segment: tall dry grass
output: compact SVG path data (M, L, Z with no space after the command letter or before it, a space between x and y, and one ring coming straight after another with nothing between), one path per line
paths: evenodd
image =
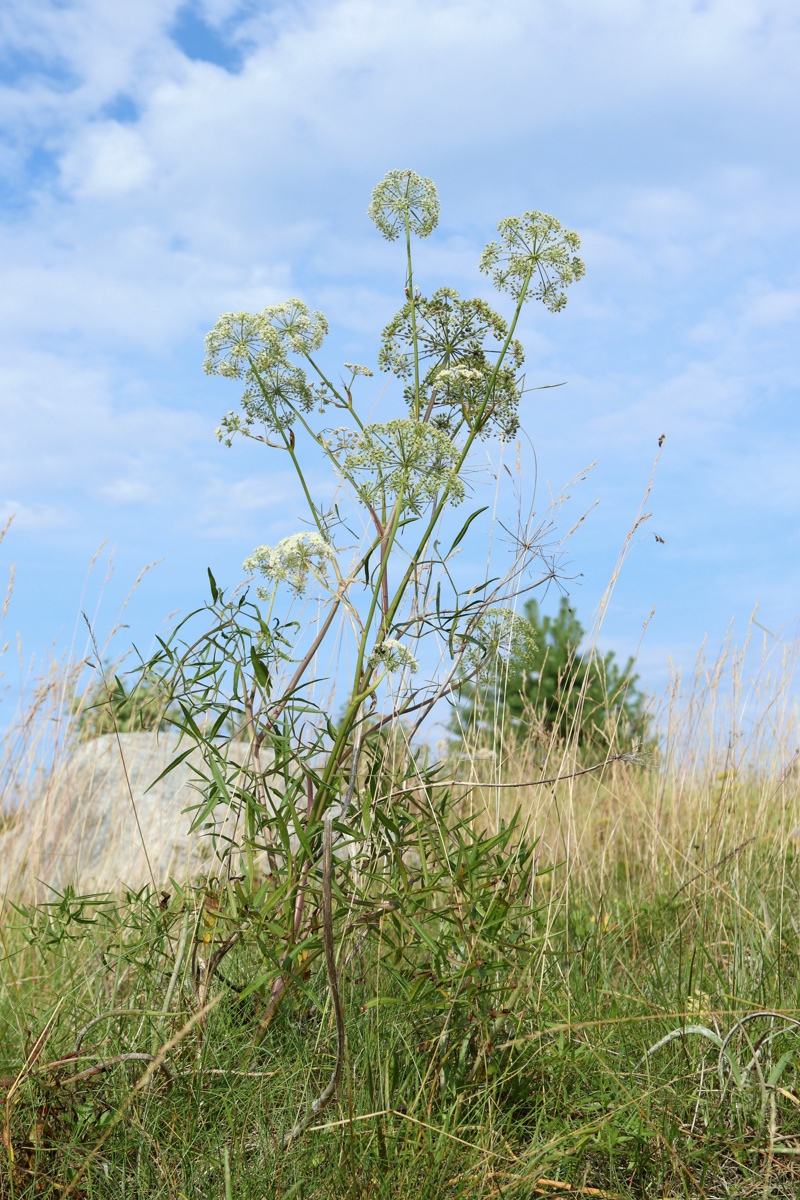
M745 870L749 857L774 847L782 852L789 841L800 837L800 721L795 686L800 642L795 631L784 638L765 632L753 614L743 639L737 642L732 628L715 656L703 646L690 673L675 671L663 696L652 700L654 743L635 763L626 758L636 748L621 744L613 725L600 732L592 765L574 738L561 741L540 731L533 720L522 737L498 725L461 747L451 762L452 775L470 786L462 789L462 808L490 830L516 817L538 839L541 864L562 864L558 878L581 882L600 896L625 877L656 889L684 887L690 879L714 872L716 864L734 857Z
M782 852L800 831L800 719L794 687L800 644L795 633L782 639L763 633L754 615L741 642L732 629L716 656L702 649L690 673L675 672L663 696L652 701L653 726L657 735L649 752L631 762L627 756L636 748L620 744L614 727L606 729L592 761L573 741L562 742L531 725L522 736L498 726L450 752L447 774L459 784L462 810L491 830L515 818L537 839L540 866L559 865L554 878L584 885L600 896L625 878L655 889L678 888L733 857L746 870L749 857L774 847ZM50 663L39 679L21 693L17 709L0 742L0 830L7 832L22 820L35 823L38 838L45 839L49 824L62 825L65 815L54 810L54 797L71 795L61 785L75 749L75 734L90 687L86 686L85 660L75 663L64 659ZM71 822L80 821L79 807L68 815Z

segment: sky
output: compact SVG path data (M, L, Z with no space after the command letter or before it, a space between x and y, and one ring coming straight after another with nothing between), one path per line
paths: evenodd
M283 462L254 444L220 447L213 430L238 398L231 383L202 374L203 335L225 310L254 309L297 295L329 317L328 361L375 364L380 329L401 302L403 261L365 216L371 189L390 168L410 168L436 181L442 206L440 226L418 250L417 279L425 292L444 284L492 298L476 260L502 217L537 208L581 235L586 274L559 315L528 305L522 326L529 384L566 384L526 396L523 421L527 436L524 476L540 512L578 474L558 521L562 532L591 509L565 550L566 587L584 625L590 625L648 484L661 435L666 438L646 509L653 514L634 536L599 638L622 657L638 652L643 683L660 689L675 666L689 667L702 643L718 646L733 620L743 633L754 606L776 649L795 635L800 604L798 326L800 295L797 114L800 104L800 14L789 0L424 0L207 1L5 0L0 18L0 524L15 516L0 549L0 582L16 571L3 636L20 642L25 663L85 644L79 614L85 609L102 637L121 619L116 646L143 645L207 596L207 567L228 588L241 582L244 556L299 529L302 500ZM123 612L119 611L141 571L152 563Z

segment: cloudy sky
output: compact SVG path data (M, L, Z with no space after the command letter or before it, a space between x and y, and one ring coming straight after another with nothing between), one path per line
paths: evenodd
M17 514L0 551L0 571L17 570L5 635L20 629L26 654L69 644L82 605L108 630L140 569L155 561L126 611L131 637L146 645L173 611L192 608L205 595L207 566L227 585L240 582L242 558L256 545L296 531L302 506L284 466L251 444L225 451L213 437L220 415L237 402L229 383L202 375L202 336L223 310L255 308L298 294L332 321L328 360L374 363L379 329L398 305L403 263L365 217L371 188L389 168L409 167L437 181L442 205L441 227L420 248L418 278L426 291L448 282L465 294L489 294L476 259L501 217L529 209L549 211L581 235L587 272L560 316L529 306L523 327L529 383L568 383L527 397L524 424L537 453L537 508L589 463L598 464L570 494L563 525L599 501L569 546L570 594L588 625L646 487L660 434L667 436L648 508L654 514L635 538L604 627L602 645L633 653L653 607L640 661L646 682L664 683L670 660L690 664L705 635L716 646L733 618L742 628L756 603L763 626L784 636L800 610L798 355L800 296L797 114L800 101L800 18L791 0L287 0L136 0L5 0L0 15L0 521Z

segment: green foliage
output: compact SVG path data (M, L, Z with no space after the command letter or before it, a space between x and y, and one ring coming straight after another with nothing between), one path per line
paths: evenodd
M534 647L524 665L515 655L477 685L465 683L452 727L460 733L477 728L493 729L500 724L504 733L562 739L575 738L582 749L594 745L607 746L611 738L619 746L648 742L651 726L646 694L638 688L632 658L622 667L616 661L613 651L585 656L580 651L586 633L567 597L562 597L556 617L541 614L538 602L533 598L524 605L524 614L530 625Z
M432 182L399 170L377 185L369 214L388 241L403 237L406 272L399 313L386 329L378 358L409 413L404 419L374 420L379 389L367 367L323 363L327 318L298 300L222 316L208 336L205 370L241 387L240 409L224 416L217 434L224 445L241 436L286 457L306 500L302 531L258 548L243 563L257 587L226 592L209 573L211 600L179 623L126 689L119 675L97 686L78 721L78 736L173 727L182 741L162 776L191 758L198 792L191 827L209 838L217 858L207 879L128 897L127 911L71 888L39 910L18 908L29 950L67 965L84 940L102 955L68 1059L36 1073L23 1055L32 1089L41 1077L65 1097L58 1118L68 1132L67 1175L94 1194L161 1194L216 1195L221 1190L207 1163L192 1178L193 1142L215 1140L226 1172L246 1169L243 1136L231 1146L223 1130L250 1128L250 1100L236 1100L239 1082L266 1074L275 1090L257 1109L281 1114L261 1151L260 1196L287 1165L286 1141L305 1140L342 1083L370 1094L370 1112L413 1114L414 1130L378 1126L374 1137L383 1163L411 1148L396 1195L434 1179L429 1196L469 1194L456 1183L465 1144L454 1131L469 1113L496 1111L510 1136L514 1111L524 1104L528 1037L538 1022L529 997L547 976L535 840L513 820L488 832L463 814L460 798L414 742L415 730L458 685L478 684L499 660L525 667L535 650L532 624L515 613L518 586L538 556L535 539L522 538L504 574L461 581L448 562L461 541L478 533L482 507L448 529L451 514L482 472L493 482L480 439L514 434L518 426L523 351L514 335L526 300L538 298L551 313L564 308L564 288L582 276L577 236L536 211L503 223L480 263L511 301L508 319L445 288L426 300L414 283L411 244L435 229L439 205ZM14 1164L57 1172L54 1156L29 1148L30 1111L16 1087L3 1130L12 1189L26 1183ZM99 1156L89 1160L80 1145L87 1130L119 1157L107 1189ZM173 1091L144 1114L139 1104L163 1083L154 1053L166 1043ZM148 1174L151 1142L182 1150L165 1171L159 1187ZM206 1098L217 1072L227 1076L233 1120ZM362 1186L354 1164L349 1183L335 1194L374 1194L372 1163ZM91 1049L81 1046L93 1007L108 1025ZM138 1088L115 1094L134 1061L150 1062ZM317 502L320 454L331 470L331 499ZM108 1104L77 1085L97 1075L108 1078ZM297 1069L326 1056L327 1087ZM137 1121L136 1173L131 1176L127 1113ZM303 1194L303 1176L289 1171L284 1194ZM325 662L344 663L338 678L319 681ZM445 1121L448 1137L429 1137L432 1118ZM194 1121L189 1142L175 1100ZM304 599L313 615L305 628L296 616ZM432 679L421 663L445 664ZM271 1074L276 1057L293 1065Z
M596 1195L629 1200L668 1196L761 1196L792 1200L798 1195L800 942L794 924L780 914L797 903L797 888L782 851L762 840L743 864L726 862L710 891L705 875L675 898L670 870L646 883L624 874L606 889L602 903L577 879L567 893L559 874L535 882L546 915L523 940L526 858L515 856L513 840L468 839L457 829L448 858L459 902L457 921L437 925L431 898L444 881L411 864L407 895L399 859L394 857L394 904L338 907L337 934L347 986L348 1081L338 1104L288 1147L281 1136L328 1075L333 1048L325 971L314 949L296 964L291 990L271 1029L270 1045L252 1051L248 1029L263 1002L256 991L245 995L256 960L252 946L237 944L216 979L216 1007L181 1037L196 1001L198 957L190 951L192 932L230 927L234 889L176 888L170 897L144 892L109 900L66 894L41 910L5 914L1 968L8 983L0 992L0 1196L23 1200L61 1197L82 1170L74 1195L113 1200L120 1196L225 1197L226 1162L236 1200L263 1200L263 1196L369 1200L471 1200L478 1196L528 1200L533 1195ZM171 1046L148 1086L136 1087L167 1040ZM431 843L438 821L427 821Z
M77 714L75 730L78 741L85 741L109 733L151 732L168 728L175 717L180 715L179 709L170 700L168 686L164 680L137 673L127 689L120 674L113 672L98 680L85 695L76 700L73 706Z

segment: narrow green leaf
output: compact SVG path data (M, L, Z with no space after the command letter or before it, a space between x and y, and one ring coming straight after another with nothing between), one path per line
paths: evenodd
M446 561L465 536L470 526L475 519L488 509L488 505L478 509L469 516L454 540L445 558Z

